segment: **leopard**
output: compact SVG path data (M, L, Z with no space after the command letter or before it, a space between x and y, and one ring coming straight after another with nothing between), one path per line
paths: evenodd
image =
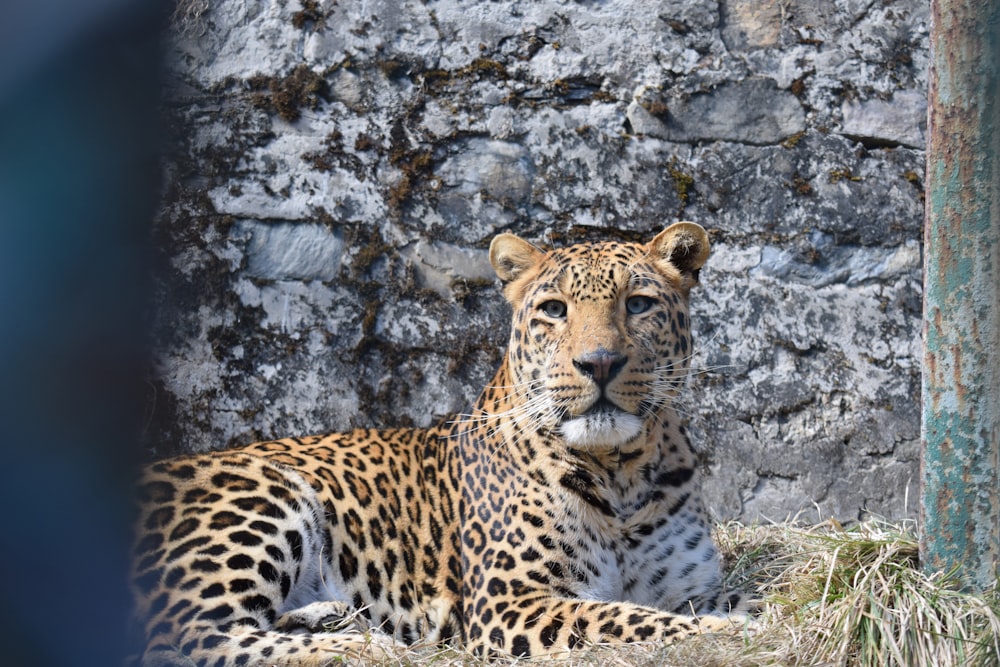
M218 667L285 665L311 667L388 654L396 646L452 645L482 656L559 656L594 645L674 641L701 633L740 632L747 619L745 594L724 584L723 568L700 489L699 461L675 404L689 385L692 340L689 295L710 252L709 234L695 222L676 222L647 241L605 240L544 249L509 232L495 236L488 256L512 312L509 342L496 373L467 413L443 419L429 428L370 429L273 440L149 463L137 483L138 507L131 582L145 638L143 667L179 664Z

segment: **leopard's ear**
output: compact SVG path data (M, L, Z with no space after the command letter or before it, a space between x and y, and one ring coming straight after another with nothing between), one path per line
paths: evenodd
M681 280L681 286L688 288L698 284L699 272L710 254L710 242L706 232L699 224L684 221L672 224L657 235L648 245L649 251L654 260L666 263L678 273Z
M526 270L538 263L544 255L542 251L530 243L513 234L504 233L495 237L491 243L489 254L490 261L497 275L504 284L511 282L521 275Z

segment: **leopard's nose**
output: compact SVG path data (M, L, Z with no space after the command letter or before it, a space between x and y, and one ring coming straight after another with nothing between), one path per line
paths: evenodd
M603 389L618 373L627 362L627 357L619 353L610 351L603 347L599 347L595 350L582 355L573 361L574 366L583 374L589 377Z

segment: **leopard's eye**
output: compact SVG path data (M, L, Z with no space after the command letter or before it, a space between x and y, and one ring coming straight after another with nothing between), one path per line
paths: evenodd
M636 295L626 299L626 309L629 314L635 315L643 313L649 310L653 304L653 300L649 297L640 295Z
M549 300L540 304L539 308L549 317L555 319L561 319L565 317L566 313L566 305L564 302L557 300Z

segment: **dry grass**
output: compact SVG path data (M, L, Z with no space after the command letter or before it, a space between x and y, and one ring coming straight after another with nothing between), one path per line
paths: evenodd
M708 635L691 638L672 646L644 645L612 648L598 647L547 663L571 667L602 666L755 667L759 666L934 667L1000 667L1000 592L995 588L982 596L964 593L957 573L924 574L917 565L917 543L910 529L881 522L868 522L848 529L832 521L810 529L787 524L751 527L735 523L720 526L716 538L730 565L732 583L757 593L762 605L753 630L724 635ZM379 665L454 667L485 664L483 660L452 650L409 649L390 659L379 661Z
M784 525L749 527L733 524L720 528L719 542L734 560L734 575L745 579L763 600L760 619L761 631L748 641L743 655L751 661L737 664L880 666L1000 666L1000 596L996 587L982 596L964 592L956 572L925 574L919 569L917 542L911 530L876 520L845 529L834 521L810 529Z

